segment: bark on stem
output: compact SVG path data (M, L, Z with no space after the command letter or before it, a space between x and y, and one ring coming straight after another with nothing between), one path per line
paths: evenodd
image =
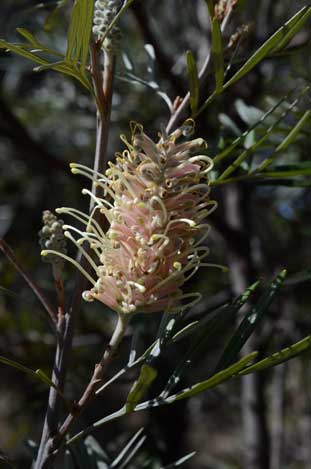
M93 77L93 82L96 95L97 111L97 130L96 147L93 167L96 171L100 168L103 172L107 159L107 153L113 86L114 71L115 65L115 57L109 53L105 53L104 75L102 80L100 68L100 49L97 43L91 42L91 69ZM59 315L58 330L59 334L53 367L52 380L63 393L67 370L67 366L72 347L73 329L74 318L80 308L81 302L81 295L86 286L86 282L81 273L77 274L75 287L71 304L67 312L63 315ZM35 465L35 469L45 469L51 466L55 455L51 456L51 449L56 450L55 437L58 433L60 406L61 404L59 395L54 388L50 388L47 411L45 417L39 450ZM92 190L95 195L99 195L99 187L92 186ZM90 213L93 208L93 202L91 198L90 207ZM88 271L90 265L86 264L82 266ZM101 215L97 213L95 215L97 219ZM83 260L79 259L83 265Z
M93 375L90 381L78 402L74 405L72 410L60 428L50 447L50 454L57 449L63 440L64 436L68 433L73 424L86 408L87 406L94 397L97 390L102 384L105 373L108 366L115 355L124 336L130 319L129 315L120 314L118 317L117 323L110 341L104 353L100 362L96 364Z

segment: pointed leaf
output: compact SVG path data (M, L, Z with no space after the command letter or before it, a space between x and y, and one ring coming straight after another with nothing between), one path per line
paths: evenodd
M287 32L284 36L279 42L276 47L273 51L273 53L277 52L282 51L298 31L299 31L310 16L311 12L311 7L309 7L302 16L299 16L299 18L292 26ZM297 16L299 13L298 11Z
M282 285L286 276L286 272L284 269L269 285L256 303L245 316L240 325L232 337L224 351L216 367L215 373L231 365L236 359L243 346L255 329L272 302Z
M149 365L143 364L141 368L140 374L138 379L133 385L131 389L127 398L126 405L126 410L128 413L132 411L141 399L157 376L157 371Z
M205 1L207 5L210 17L213 18L214 16L214 4L213 0L205 0Z
M296 343L295 343L290 346L285 348L280 351L273 354L265 358L254 364L247 367L238 374L243 375L273 367L300 355L306 351L311 349L311 334L303 339Z
M41 48L41 44L40 43L31 32L24 28L16 28L17 32L23 37L31 44L35 47L37 48Z
M47 65L48 61L44 59L43 59L31 52L18 45L12 44L0 39L0 49L6 49L19 55L35 63L37 63L43 65Z
M212 21L212 53L214 69L216 85L216 93L221 93L223 88L224 76L224 64L223 47L221 30L219 21L215 17Z
M135 443L138 438L142 433L144 430L144 428L140 428L129 441L126 445L121 451L111 464L110 467L113 468L119 465L123 458L125 458L128 452L129 451L130 451L132 447Z
M57 22L61 15L61 11L62 9L66 4L68 0L59 0L55 9L51 11L51 12L46 19L44 25L44 30L48 32L52 30L55 26Z
M298 29L300 29L302 25L307 19L311 13L311 7L307 7L305 6L292 17L267 40L247 61L234 75L228 82L226 82L223 88L226 89L239 80L248 73L271 52L275 48L285 39L289 37L291 38L297 31L297 25L299 25ZM303 20L301 24L301 20Z
M255 359L259 352L252 352L252 353L244 357L240 360L224 370L217 373L208 379L204 381L198 383L194 385L189 388L183 390L172 396L170 396L166 399L166 403L171 403L182 399L191 397L197 394L213 388L237 375L241 371L251 362Z
M191 346L182 358L167 382L166 386L161 394L161 398L166 398L174 387L180 382L181 377L192 364L195 359L202 354L203 354L210 337L214 335L218 331L223 329L228 322L232 321L232 320L239 310L247 301L259 284L259 282L257 282L251 286L231 304L224 305L216 309L212 318L207 321L200 321L196 327L199 331L198 335L194 337Z
M38 379L45 384L56 389L58 393L62 396L64 396L62 394L55 385L42 370L38 369L35 372L34 370L23 365L17 362L0 355L0 363L1 363L19 370L37 379Z
M216 181L220 181L225 179L237 169L241 166L242 162L249 156L266 141L273 133L276 129L281 121L282 122L295 107L303 96L308 91L309 87L305 87L300 94L286 109L277 119L276 121L265 130L261 138L257 141L249 148L244 151L235 159L233 163L229 165L217 179ZM256 168L252 171L251 175L261 171L268 165L272 162L273 157L271 155ZM224 157L222 156L218 161Z
M190 103L192 114L195 114L196 111L198 106L199 98L199 80L196 62L191 51L187 51L187 66L189 83L190 99Z
M232 152L238 145L243 143L244 138L246 138L249 133L261 124L263 124L266 119L286 100L286 97L283 97L274 105L256 122L247 130L237 138L220 153L216 155L213 159L214 163L215 164L219 162L224 158L231 154L232 154Z
M173 469L180 466L184 463L191 459L196 453L195 451L184 456L173 463L170 464L164 468L162 469Z
M310 128L310 124L311 110L307 110L292 129L286 137L276 149L275 151L278 152L284 151L296 138L302 128L308 123L309 125L309 130Z

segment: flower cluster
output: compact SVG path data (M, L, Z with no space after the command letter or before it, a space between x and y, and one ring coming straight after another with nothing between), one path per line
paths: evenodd
M46 249L56 251L56 253L50 253L42 258L47 262L52 264L54 271L59 275L63 269L64 263L64 259L60 257L59 253L66 254L67 250L66 246L67 246L66 238L64 237L63 228L64 223L63 220L58 219L54 214L47 210L45 210L42 216L43 226L39 233L39 242L42 249Z
M93 32L96 37L100 40L104 37L107 29L110 25L117 13L121 5L121 0L96 0L95 5L93 25ZM120 41L121 35L120 31L118 27L114 26L106 37L103 42L103 46L106 50L114 52L116 50L118 50Z
M70 207L58 209L58 213L66 213L81 221L85 228L81 230L65 224L65 235L77 245L94 270L95 278L83 271L94 287L83 293L84 300L98 300L119 313L152 312L179 312L192 305L200 299L200 293L183 294L181 287L201 266L208 265L203 261L209 252L208 247L202 244L208 235L209 226L203 221L216 206L216 202L210 199L207 175L213 165L209 157L200 153L206 145L202 138L176 143L177 139L189 131L189 123L169 135L162 134L158 143L154 143L143 131L142 127L136 124L132 129L132 138L130 143L123 137L128 148L121 154L116 154L116 163L110 163L106 174L99 174L84 166L77 164L71 164L72 172L86 176L102 189L104 195L101 199L86 189L82 191L94 199L95 206L90 216ZM109 222L109 230L105 233L100 223L94 217L97 210L103 213ZM95 255L91 256L82 246L86 240ZM78 234L77 240L72 233Z

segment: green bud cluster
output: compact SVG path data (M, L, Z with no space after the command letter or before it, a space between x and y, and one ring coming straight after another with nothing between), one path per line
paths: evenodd
M120 0L97 0L95 3L94 19L93 24L93 33L100 41L104 36L105 32L110 25L117 13L119 9L121 4ZM120 46L121 34L119 28L114 26L107 36L103 42L102 47L108 51L113 52L117 52Z
M43 250L51 250L56 251L60 253L67 254L67 247L66 239L63 232L63 227L64 223L63 220L57 218L54 214L47 210L44 211L42 216L43 226L39 233L39 241L40 245ZM54 254L51 253L47 255L41 257L44 261L52 264L55 272L56 270L59 274L63 269L64 263L64 259Z

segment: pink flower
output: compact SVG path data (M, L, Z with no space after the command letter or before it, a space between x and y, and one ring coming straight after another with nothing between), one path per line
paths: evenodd
M176 140L183 135L189 126L189 121L186 126L180 128L170 135L162 135L158 143L154 143L143 131L141 126L135 125L132 130L131 144L123 137L128 149L117 155L116 163L109 163L109 168L104 175L78 164L71 164L72 172L85 175L103 189L105 198L97 198L88 190L82 191L94 198L96 205L90 216L71 208L57 209L58 213L68 213L81 222L85 227L84 231L65 224L65 235L75 243L90 262L95 274L95 278L83 271L94 286L83 294L84 299L89 301L98 300L119 313L152 312L165 311L175 313L181 311L197 302L201 295L197 293L183 295L182 286L202 265L209 265L202 262L208 254L208 248L202 244L208 234L209 226L202 221L216 208L216 202L210 200L207 174L212 168L212 160L199 152L206 146L202 138L177 144ZM94 219L95 210L101 210L111 225L105 234L102 228ZM84 241L88 242L94 253L95 262L81 246ZM71 232L78 233L79 238L75 239Z

